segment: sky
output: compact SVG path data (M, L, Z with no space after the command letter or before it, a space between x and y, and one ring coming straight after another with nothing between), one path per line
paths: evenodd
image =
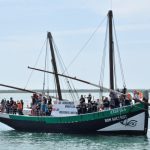
M43 81L43 74L39 72L33 72L28 84L27 84L31 71L26 67L31 66L39 68L44 68L44 55L46 48L44 44L48 31L52 33L54 41L68 71L70 76L74 76L90 82L98 84L100 79L100 71L104 46L106 19L108 10L112 9L113 11L115 26L122 63L127 88L132 89L150 89L150 41L150 0L128 0L124 1L120 0L50 0L31 0L0 0L0 66L1 74L0 83L31 89L41 89ZM107 53L106 58L106 68L104 74L104 86L109 88L108 67ZM117 84L118 88L122 88L123 85L119 68L117 70ZM93 88L93 87L73 81L74 84L77 89L82 88ZM100 27L85 47L84 46L99 25ZM50 89L55 87L51 85L52 81L49 81ZM80 50L80 55L72 62ZM36 64L39 54L41 54L38 63ZM1 87L0 89L5 89L7 88ZM115 65L119 65L117 61Z

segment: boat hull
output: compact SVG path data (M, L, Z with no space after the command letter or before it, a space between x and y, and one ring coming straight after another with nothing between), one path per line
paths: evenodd
M104 134L108 133L123 134L143 134L143 135L147 133L148 119L147 112L144 108L144 105L139 103L133 106L129 106L105 111L86 114L79 115L75 116L61 117L36 116L25 116L5 114L0 114L0 121L5 124L15 129L15 130L29 132L36 132L57 133L77 133L82 134L97 133Z

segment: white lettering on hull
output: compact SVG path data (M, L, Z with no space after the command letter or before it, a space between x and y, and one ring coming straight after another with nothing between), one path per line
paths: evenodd
M106 123L111 122L118 121L119 120L126 119L128 117L125 115L121 115L123 116L118 116L110 118L105 119L105 121Z

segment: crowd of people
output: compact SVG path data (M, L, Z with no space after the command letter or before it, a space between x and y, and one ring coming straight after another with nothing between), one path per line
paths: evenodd
M132 97L130 93L129 92L128 94L126 89L124 89L120 92L121 91L116 92L114 91L110 92L109 97L105 96L102 97L102 100L92 101L92 97L90 93L87 98L87 103L84 101L86 101L84 96L83 98L83 94L82 96L81 94L80 103L77 107L78 111L78 114L81 114L94 112L99 111L112 109L124 106L127 106L133 104L137 102L139 102L139 100L143 100L143 96L142 92L134 90L133 95Z
M82 96L84 95L81 95L80 102L78 106L77 105L78 114L82 114L86 113L97 112L98 110L98 102L94 101L92 101L92 97L90 93L87 98L88 102L87 104L84 97Z
M101 108L105 110L117 108L120 107L129 105L139 102L140 99L142 102L143 98L143 93L139 91L134 90L133 95L132 97L131 94L126 92L126 89L124 89L120 92L119 90L117 94L117 92L110 92L109 97L110 98L106 97L103 97L102 101L103 103L103 107Z
M35 116L51 115L52 107L52 101L51 97L45 98L47 97L42 96L42 94L34 94L30 97L32 98L31 105L32 106L27 106L30 111L31 109L31 111L30 115ZM13 100L12 96L9 100L3 99L1 100L0 105L0 112L11 114L16 114L23 115L23 112L24 104L23 100L16 100L18 101Z
M4 112L12 114L17 114L18 112L19 115L23 115L23 107L24 103L23 100L19 100L17 101L13 100L13 99L11 96L9 100L3 99L1 100L0 105L0 112Z
M47 115L45 116L49 116L51 115L52 107L52 100L50 96L48 98L44 96L41 95L43 94L33 94L33 96L31 96L32 100L31 105L31 115L37 116L41 115L39 116Z
M142 92L136 91L134 91L133 96L133 98L130 93L126 93L126 89L125 89L121 92L110 92L109 97L102 97L102 100L92 100L92 97L90 93L87 98L82 95L79 101L79 105L77 105L78 114L83 114L88 113L95 112L99 111L112 109L124 106L130 105L137 102L138 101L143 99L143 97ZM52 111L52 100L50 96L48 97L46 97L41 94L33 94L31 97L32 99L30 108L31 112L30 116L31 115L36 116L50 116ZM6 113L23 115L23 110L24 104L23 100L17 101L13 100L12 96L10 99L11 100L2 99L0 103L0 112L4 112Z

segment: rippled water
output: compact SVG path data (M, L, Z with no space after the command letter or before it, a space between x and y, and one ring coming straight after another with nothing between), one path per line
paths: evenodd
M111 135L113 136L99 135L79 135L61 134L41 133L32 133L18 132L7 127L2 124L0 124L0 150L31 150L29 149L36 150L88 150L131 150L129 149L136 150L149 150L150 148L150 129L148 132L147 136L127 136L123 135L117 136Z

